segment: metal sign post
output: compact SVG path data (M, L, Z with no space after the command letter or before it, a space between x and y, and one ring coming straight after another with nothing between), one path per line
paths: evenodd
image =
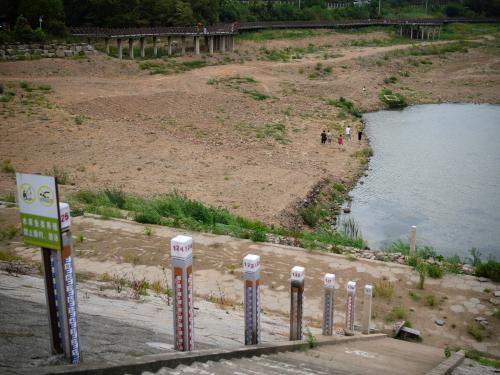
M303 340L303 314L304 294L304 290L305 268L298 266L294 266L291 271L291 297L290 320L290 340Z
M245 322L245 345L252 345L260 343L260 256L249 254L243 258L244 280L244 300Z
M16 176L23 240L28 244L42 247L42 263L44 272L46 297L50 330L51 350L52 354L63 354L70 362L75 364L81 362L81 356L78 333L76 288L74 267L71 253L72 247L72 242L70 230L70 211L68 203L58 203L58 191L55 177L17 173Z
M180 235L171 240L171 257L174 294L174 304L173 315L175 342L175 349L179 351L190 351L194 350L194 325L193 302L193 277L192 254L192 238L188 236Z
M345 335L350 336L354 335L354 329L355 307L355 300L356 286L356 282L350 280L347 284L347 291L346 312L345 331Z
M369 334L370 332L371 316L372 298L373 292L373 287L374 286L366 284L364 290L364 303L363 324L363 333L365 334Z
M335 275L327 273L324 278L324 311L323 326L323 330L322 335L329 336L333 335L333 331L334 307L334 293L335 279Z

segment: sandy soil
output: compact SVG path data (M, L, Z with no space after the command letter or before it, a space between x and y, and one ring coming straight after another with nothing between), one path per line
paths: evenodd
M275 40L264 43L242 42L228 57L245 63L212 66L170 76L148 74L133 61L120 61L101 55L88 59L60 59L1 63L0 82L6 84L23 80L36 84L50 84L53 89L40 105L24 105L19 102L2 103L0 127L0 160L10 160L17 171L45 172L55 165L70 173L72 184L63 187L63 193L77 189L115 187L145 196L177 190L208 204L225 207L238 214L272 223L288 224L294 208L323 177L348 180L355 177L363 167L351 154L366 143L349 142L344 148L319 146L319 135L322 129L333 128L336 135L350 122L355 132L361 124L351 120L340 120L337 116L340 110L327 104L326 100L343 96L352 100L364 111L381 107L376 94L384 87L383 79L400 71L409 71L409 77L400 76L394 88L415 103L447 101L500 102L500 57L489 49L472 49L467 53L448 54L446 58L429 57L433 64L413 66L404 58L383 59L384 52L408 46L362 47L342 46L354 39L383 39L385 34L378 32L361 36L332 33L301 40ZM306 47L310 42L320 46L322 51L288 63L258 60L260 48ZM218 79L236 75L252 77L259 82L250 87L273 98L259 102L236 89L206 84L209 79ZM256 133L268 124L286 124L288 144L283 144L271 138L257 138ZM332 67L332 74L316 80L307 78L318 62ZM0 195L14 190L14 176L0 172ZM76 115L84 121L81 125L74 124ZM176 61L194 59L187 57Z
M420 330L425 344L440 347L469 348L500 355L500 320L492 315L497 306L492 303L494 291L500 290L500 285L471 276L461 275L446 275L441 279L427 278L424 291L417 289L418 274L406 266L378 261L359 260L355 261L347 257L273 244L260 244L224 236L195 233L187 233L194 237L195 298L218 302L223 301L223 307L241 308L243 286L242 279L242 258L249 253L261 255L262 307L265 315L286 320L289 312L289 280L291 268L296 264L306 267L305 293L306 299L305 315L307 326L320 328L321 324L323 297L323 275L328 272L335 273L337 278L335 297L336 309L334 322L337 328L344 327L346 294L345 285L350 279L358 283L356 323L361 323L363 305L362 286L366 283L377 285L392 283L394 290L390 298L375 296L373 304L373 324L377 329L391 331L393 323L385 320L394 306L402 306L413 327ZM160 281L164 284L170 281L170 239L183 231L151 225L152 235L145 234L145 226L123 220L103 220L90 217L79 217L74 220L72 228L75 242L74 254L77 271L82 274L89 273L101 278L123 277L130 280L145 278L151 282ZM2 247L32 261L40 262L40 249L25 247L17 237L9 243L4 242ZM489 336L480 343L467 333L467 325L474 324L476 316L487 319ZM19 221L16 209L0 209L0 221L5 225ZM437 326L435 320L443 320L444 326ZM435 301L434 305L429 304L429 297Z

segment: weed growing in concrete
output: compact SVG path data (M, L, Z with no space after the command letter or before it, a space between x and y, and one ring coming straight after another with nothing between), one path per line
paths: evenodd
M309 328L307 328L306 335L306 339L310 349L312 349L318 346L318 343L316 338L311 332Z
M481 365L496 368L496 369L500 368L500 360L498 359L488 357L487 355L475 350L466 350L465 354L466 358L468 358L476 361L480 363Z
M74 121L76 125L82 125L85 119L85 117L81 115L77 115L76 117L75 115Z

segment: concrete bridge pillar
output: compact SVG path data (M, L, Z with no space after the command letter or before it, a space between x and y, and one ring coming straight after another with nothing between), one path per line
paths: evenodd
M145 56L145 39L146 38L142 37L140 39L140 54L141 58L144 58Z
M230 52L234 52L234 37L235 36L231 35L229 36L228 37L228 48Z
M181 54L184 55L186 54L186 40L185 36L182 36L181 39Z
M208 38L208 46L209 54L212 55L213 55L214 51L214 38L215 37L211 36L209 37Z
M199 55L200 53L200 38L199 36L195 36L194 38L195 50L195 55Z
M410 33L410 39L413 39L413 26L411 26Z
M172 37L170 36L167 37L168 49L168 55L171 56L172 54Z
M133 60L134 58L134 42L133 38L129 38L128 40L129 52L129 58Z
M105 46L106 54L109 55L110 53L110 49L109 40L110 42L109 38L105 38L104 43L105 41Z
M153 51L154 57L157 57L158 53L157 44L157 36L153 36Z
M119 38L117 38L118 57L121 60L123 57L123 51L122 40Z
M220 38L220 52L224 53L226 48L226 39L224 35L223 34Z
M403 36L403 26L400 26L400 36Z

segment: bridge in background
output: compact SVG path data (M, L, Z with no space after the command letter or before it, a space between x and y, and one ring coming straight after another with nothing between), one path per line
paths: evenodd
M374 26L389 26L398 27L401 36L405 35L413 39L439 39L442 26L449 23L499 23L500 19L484 18L444 18L440 19L381 19L326 21L277 21L247 22L227 24L218 24L210 26L168 27L114 28L79 27L70 28L71 35L89 39L104 39L106 52L110 54L110 40L116 40L119 58L123 59L123 40L128 39L128 51L130 59L134 59L134 40L139 39L141 57L145 57L145 38L152 38L153 52L154 56L158 56L158 43L159 37L167 38L165 47L169 56L173 54L173 48L179 45L178 41L180 38L180 52L183 56L186 52L186 39L191 37L194 54L199 55L201 50L200 41L204 40L204 50L211 55L217 50L223 53L227 50L233 51L235 43L234 37L238 32L253 31L267 29L290 29L313 28L331 29L340 28L356 28ZM174 44L174 37L177 41Z

